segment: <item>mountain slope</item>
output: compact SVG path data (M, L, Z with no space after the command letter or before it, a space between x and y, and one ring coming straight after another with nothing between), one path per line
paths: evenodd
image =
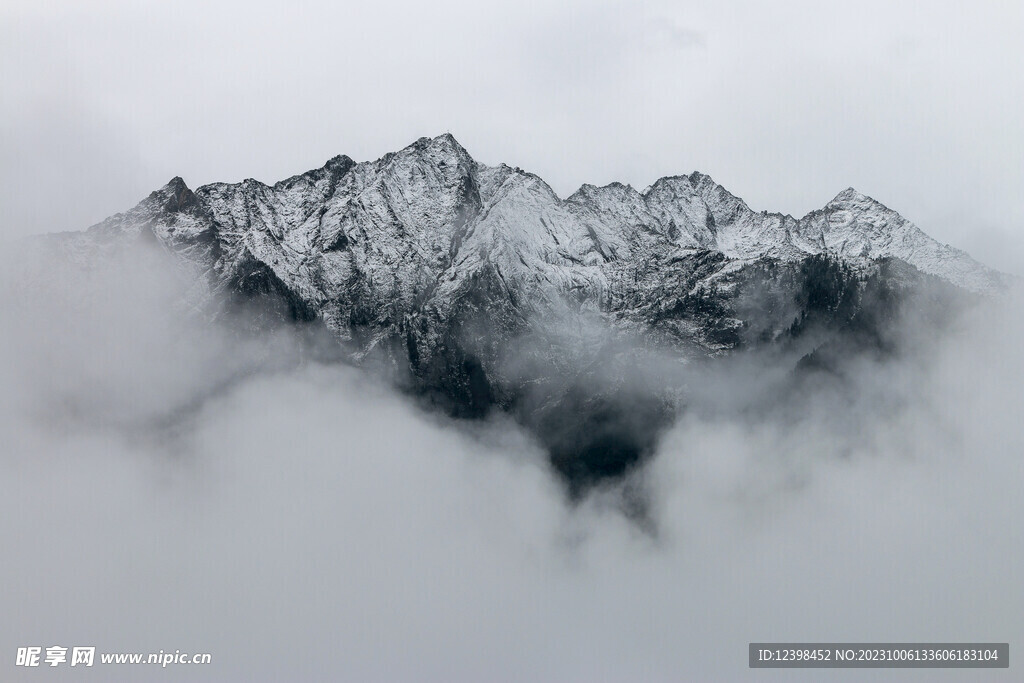
M704 174L662 178L643 192L617 183L601 187L586 185L563 200L541 179L520 169L476 163L451 135L427 138L370 163L337 156L319 168L268 186L255 180L207 185L192 191L177 177L133 208L82 232L61 236L62 249L80 263L110 245L145 238L174 253L196 278L192 304L213 312L227 298L271 302L280 318L325 324L357 363L371 356L394 368L401 384L461 416L480 416L495 408L511 411L551 449L553 463L579 486L622 472L651 449L659 431L687 399L669 379L676 367L743 349L772 348L798 358L834 347L835 338L866 340L880 349L887 345L884 323L895 314L869 302L898 300L927 285L953 292L985 293L1001 288L1003 277L955 249L935 242L898 214L850 188L805 218L756 212Z

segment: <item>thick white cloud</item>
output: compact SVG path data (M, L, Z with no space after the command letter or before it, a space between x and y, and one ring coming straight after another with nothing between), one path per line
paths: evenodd
M134 680L823 680L822 671L749 671L745 644L757 640L1010 641L1013 652L1024 643L1020 575L1024 552L1019 388L1024 377L1018 318L988 306L919 360L861 367L854 392L813 397L814 410L795 422L690 413L670 431L644 475L655 534L625 519L611 491L571 507L530 437L506 421L461 425L421 412L368 376L344 367L292 362L296 343L286 333L259 340L189 321L174 312L178 276L156 257L133 254L82 277L58 268L49 282L4 278L0 351L0 442L0 539L5 551L0 642L9 664L18 645L95 645L104 652L211 652L211 667L93 669L91 679L129 676ZM906 680L973 680L976 676L931 670L899 673ZM45 672L53 680L89 678L76 668ZM991 680L1013 680L1012 670L985 673ZM887 681L892 670L857 677Z

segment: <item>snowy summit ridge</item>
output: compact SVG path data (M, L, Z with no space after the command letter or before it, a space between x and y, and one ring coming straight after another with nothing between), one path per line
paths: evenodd
M195 275L195 296L201 301L240 296L274 302L285 318L323 323L343 344L355 361L378 353L408 374L412 389L442 398L456 414L478 415L495 406L514 411L550 445L553 461L574 477L599 477L640 456L650 443L616 437L600 446L598 461L579 434L569 440L550 422L553 406L571 406L576 413L605 415L626 372L602 355L603 342L582 332L594 325L691 359L770 343L812 354L823 341L808 330L829 330L882 344L878 308L927 281L965 294L1000 290L1004 277L954 248L938 243L893 210L851 188L802 218L750 210L746 203L702 173L661 178L642 192L624 184L585 185L563 200L539 177L515 167L478 164L450 134L421 139L376 161L360 162L338 155L321 167L269 185L251 179L190 189L177 177L125 213L115 215L85 231L60 236L63 251L83 261L105 245L142 236L176 255ZM551 378L571 367L609 373L605 395L583 399Z
M698 294L711 286L728 286L733 274L757 263L795 264L812 255L827 255L861 271L891 258L973 293L999 289L1003 277L955 248L938 243L896 212L848 187L822 208L798 219L787 215L752 211L743 201L702 173L661 178L642 192L624 184L585 185L563 200L539 177L515 167L480 165L450 134L421 139L376 161L358 163L346 156L336 156L320 168L268 185L252 179L233 184L213 183L192 191L178 176L129 211L111 217L74 239L85 249L90 242L145 232L205 274L204 281L212 291L263 288L285 295L298 317L321 319L343 338L361 337L365 347L402 329L401 319L426 309L447 309L483 281L505 290L514 303L512 317L524 318L570 301L605 312L622 313L620 297L642 299L680 274L680 264L715 261L675 295ZM697 345L715 345L697 334Z

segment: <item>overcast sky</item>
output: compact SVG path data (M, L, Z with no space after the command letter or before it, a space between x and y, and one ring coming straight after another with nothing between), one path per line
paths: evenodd
M154 680L581 680L792 680L794 671L750 672L746 644L755 640L956 641L1024 643L1024 496L1019 400L1024 371L1020 298L988 301L925 355L856 366L850 395L810 394L810 413L794 424L689 413L668 430L646 470L658 535L643 535L601 494L571 508L529 434L501 419L468 427L426 414L349 367L286 366L307 351L285 333L247 337L179 315L180 274L153 254L78 272L53 265L52 254L0 248L0 513L0 615L0 665L11 667L17 646L97 645L100 652L172 650L213 653L211 668L141 674ZM130 206L177 174L192 186L252 177L269 182L318 166L336 153L371 160L423 136L451 131L479 162L515 164L541 175L564 197L584 182L625 181L642 188L660 176L700 169L759 209L802 215L852 185L991 265L1024 275L1022 3L824 3L380 2L0 2L0 237L85 227ZM968 680L953 669L904 680ZM80 670L63 667L42 678L80 680ZM991 671L993 681L1017 676L1017 668Z
M804 215L850 185L898 210L938 239L966 249L991 265L1024 274L1024 209L1019 199L1024 180L1024 133L1020 103L1024 101L1024 12L1020 3L774 2L368 2L246 3L110 1L54 2L4 0L0 14L0 233L5 236L84 227L130 206L177 174L191 186L254 177L268 183L317 166L336 153L371 160L423 136L451 131L480 162L514 164L540 174L564 197L582 183L620 180L642 188L660 176L701 169L755 208Z

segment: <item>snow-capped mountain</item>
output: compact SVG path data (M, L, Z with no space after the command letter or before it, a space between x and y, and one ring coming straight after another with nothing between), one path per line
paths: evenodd
M272 301L287 318L325 324L358 362L373 353L402 370L410 388L443 401L455 414L480 415L495 406L514 411L539 434L562 471L585 479L619 471L651 445L635 435L664 422L661 393L628 391L629 358L640 345L683 361L771 343L791 344L808 329L865 330L879 337L872 301L879 290L903 292L929 280L963 292L982 293L1000 289L1004 278L955 248L936 242L897 213L850 188L804 218L755 211L702 173L662 178L642 192L617 182L600 188L588 184L563 200L540 178L521 169L476 163L451 135L439 135L367 163L338 155L319 168L270 185L249 179L237 184L216 183L191 190L177 177L134 207L82 232L61 235L61 249L83 262L107 245L142 236L175 253L195 276L194 297L199 304L239 297ZM635 412L619 410L623 399L649 406L650 427L634 428ZM799 353L810 353L826 342L808 333ZM567 428L565 410L582 416Z

